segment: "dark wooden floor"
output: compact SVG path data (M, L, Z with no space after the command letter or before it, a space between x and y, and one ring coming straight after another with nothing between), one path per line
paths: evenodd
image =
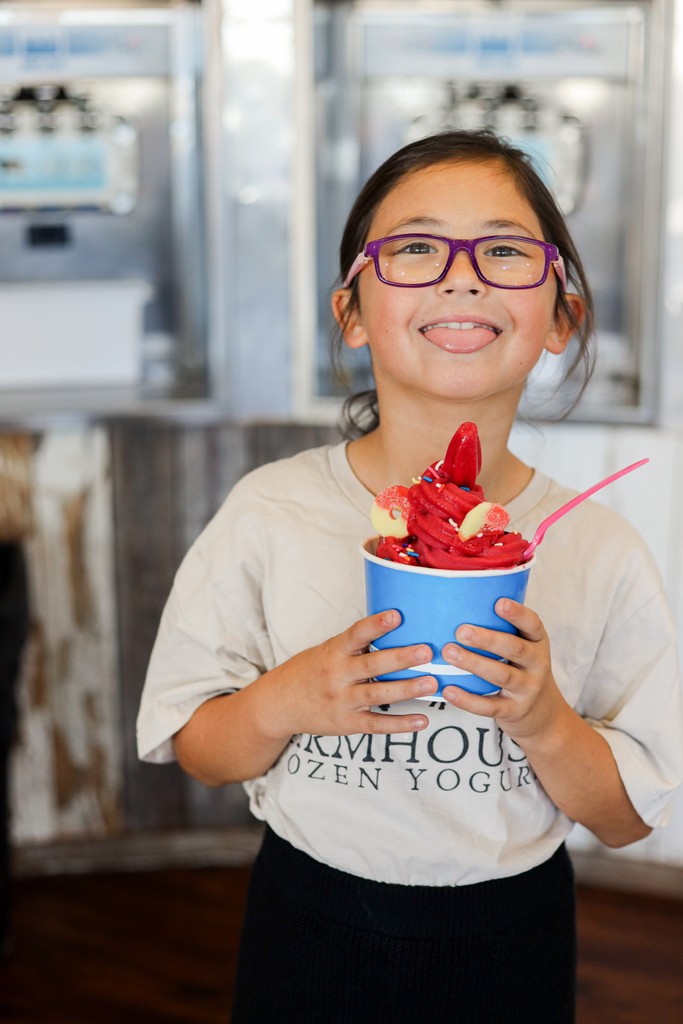
M177 1024L226 1024L228 1020L238 931L243 909L248 868L215 868L104 875L48 877L19 880L14 887L14 949L0 967L0 1020L5 1024ZM578 1024L683 1024L683 902L584 888L579 888L580 979Z

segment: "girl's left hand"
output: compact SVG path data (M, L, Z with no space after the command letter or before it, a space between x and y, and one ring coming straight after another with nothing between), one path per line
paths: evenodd
M549 639L538 615L531 608L504 597L496 603L495 612L516 627L518 635L465 624L457 629L456 639L460 642L503 658L505 663L485 657L454 644L447 644L441 653L448 663L469 671L501 688L501 693L488 696L476 695L452 685L444 688L443 697L454 706L478 715L495 718L503 731L516 741L537 737L551 728L568 707L553 677Z

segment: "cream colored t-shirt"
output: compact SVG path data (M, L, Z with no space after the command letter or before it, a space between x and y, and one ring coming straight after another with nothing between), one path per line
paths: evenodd
M474 716L442 702L398 703L384 713L427 712L430 727L414 734L333 736L296 735L267 774L246 784L253 813L298 849L329 865L373 880L405 884L454 885L513 875L546 861L563 841L573 824L547 797L520 747L508 738L491 719ZM346 628L365 614L363 566L358 546L370 534L369 511L373 498L351 471L344 444L310 450L257 469L241 480L185 557L164 610L143 693L138 722L138 748L141 759L160 763L174 759L172 737L205 699L246 686L265 671ZM546 536L530 578L526 603L539 613L550 637L554 675L566 699L609 742L629 797L646 824L666 825L671 792L683 779L683 715L674 630L658 571L645 545L628 522L602 505L585 501ZM539 522L573 494L537 471L525 491L508 505L512 528L531 538Z

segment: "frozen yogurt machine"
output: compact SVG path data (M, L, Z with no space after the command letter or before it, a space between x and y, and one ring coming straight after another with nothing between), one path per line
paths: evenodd
M334 394L336 386L323 355L330 328L328 294L336 273L336 251L344 219L360 183L395 149L411 140L447 127L490 128L526 150L563 207L587 269L596 301L599 355L594 378L578 415L594 419L642 420L653 415L657 342L655 305L662 169L662 99L666 64L662 5L645 2L459 2L393 3L359 0L355 3L317 3L315 29L316 79L316 241L318 257L318 368L314 386L320 396ZM558 399L553 397L567 357L551 357L541 362L534 382L535 406L541 399L544 413L553 415L571 400L574 384L564 386ZM347 369L361 384L365 371L361 360Z
M359 186L388 154L407 141L448 126L488 127L527 149L566 213L596 294L599 357L591 386L574 416L598 421L655 422L663 399L675 416L683 417L683 290L683 183L678 169L683 148L683 0L204 0L0 3L0 393L47 385L124 387L141 396L209 397L234 417L336 418L342 388L328 368L329 296L337 275L336 255L342 226ZM552 417L570 403L577 383L571 380L555 394L571 354L542 359L532 385L535 408ZM367 382L367 364L350 358L345 370L356 387Z
M188 395L204 389L204 245L201 206L201 163L199 151L199 6L187 3L114 3L15 2L0 6L0 404L37 392L87 390L134 403L143 395Z

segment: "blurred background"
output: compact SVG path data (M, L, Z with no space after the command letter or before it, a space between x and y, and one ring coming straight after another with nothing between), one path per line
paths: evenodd
M512 444L521 457L578 489L643 456L651 465L599 495L643 531L659 564L683 642L683 120L683 0L355 0L232 0L52 3L0 1L0 851L0 891L48 878L69 883L113 872L146 873L248 865L260 838L240 786L208 791L171 767L143 765L136 759L134 725L145 669L164 600L181 557L238 477L260 463L338 437L336 423L345 386L363 387L368 372L362 357L344 364L345 382L328 370L329 300L341 227L361 182L399 145L447 126L490 127L529 151L567 216L594 288L598 315L598 363L582 404L562 423L551 422L573 399L576 381L557 386L571 357L550 357L538 367L525 407L550 422L516 426ZM577 827L570 846L581 884L612 890L625 900L662 899L679 923L683 897L683 797L679 793L669 828L616 852ZM683 992L670 1019L683 1020ZM603 1014L601 1021L649 1020Z

